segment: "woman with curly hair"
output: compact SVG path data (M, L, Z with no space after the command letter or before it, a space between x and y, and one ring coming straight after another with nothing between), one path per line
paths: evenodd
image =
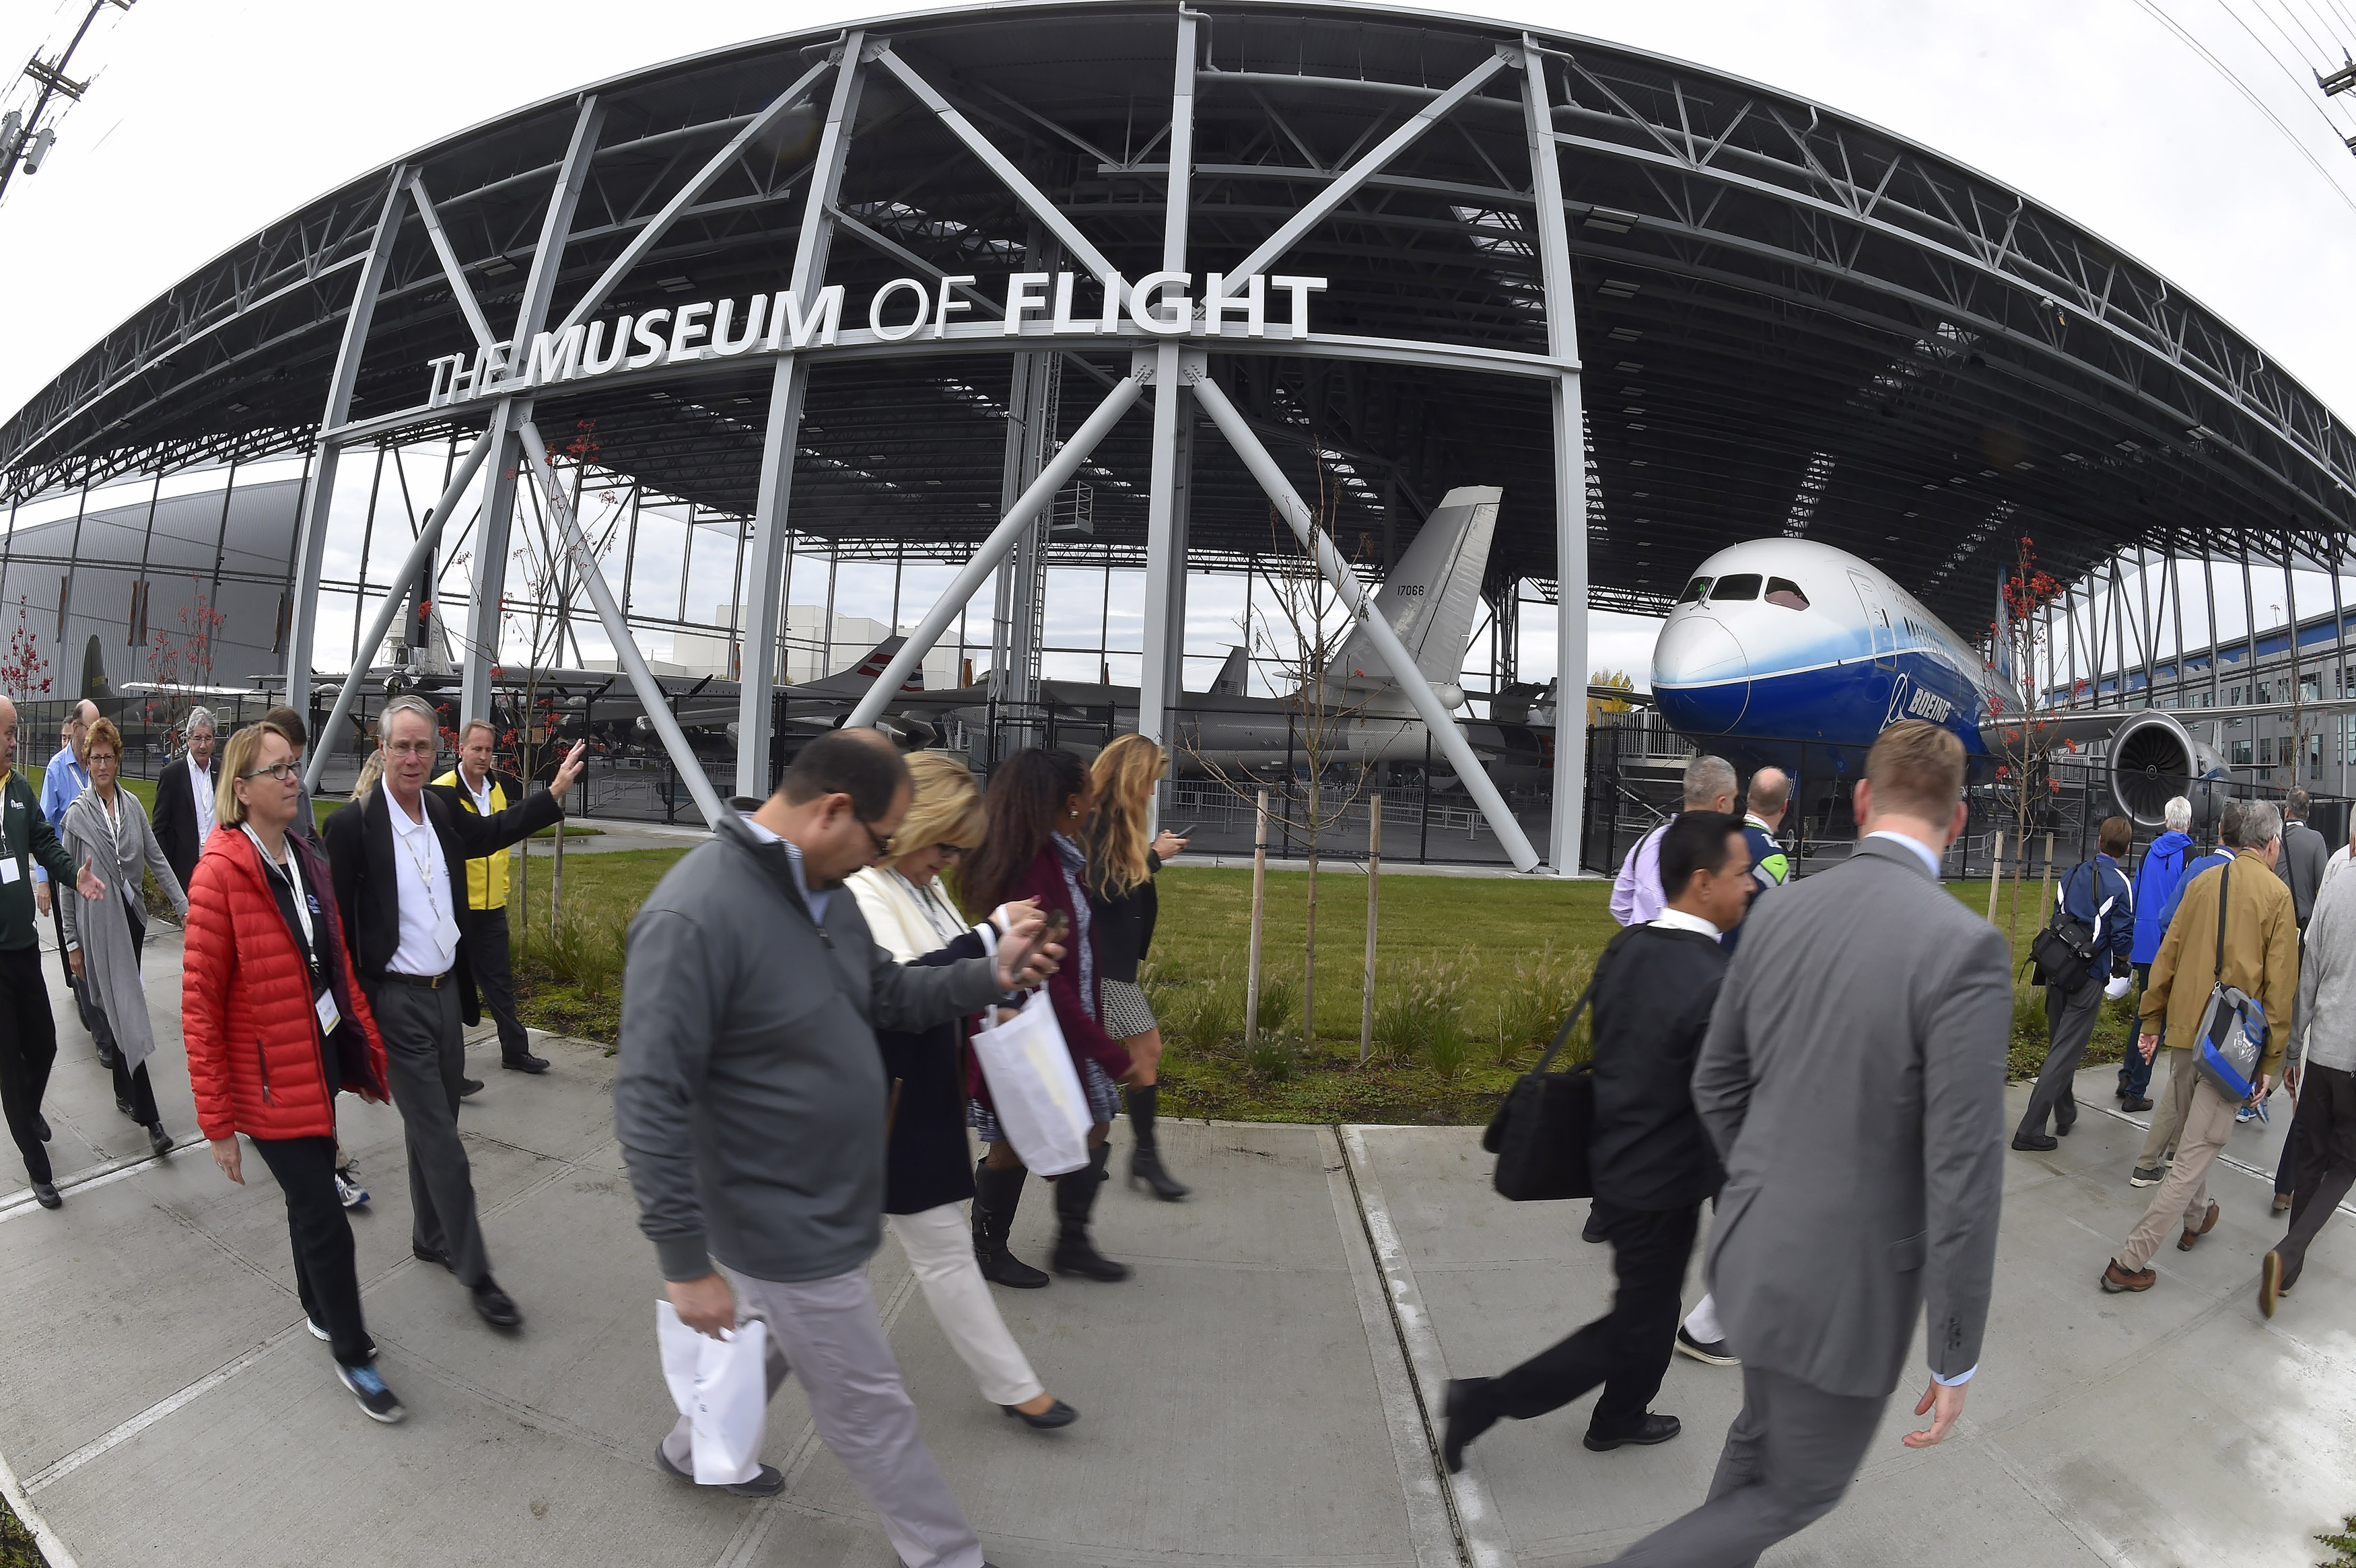
M1098 967L1089 902L1082 880L1087 862L1077 840L1094 804L1094 785L1087 765L1066 751L1028 748L1002 761L992 773L984 799L983 840L959 870L960 897L969 913L1017 901L1031 900L1053 921L1058 911L1069 921L1066 957L1047 985L1049 997L1091 1111L1090 1164L1055 1179L1059 1235L1051 1264L1056 1273L1108 1282L1128 1278L1130 1267L1101 1256L1091 1243L1088 1227L1098 1190L1107 1179L1108 1127L1117 1108L1117 1083L1130 1073L1130 1058L1102 1025ZM1026 1169L1001 1129L978 1072L971 1072L969 1120L989 1150L977 1169L974 1226L977 1254L985 1276L1001 1285L1028 1289L1048 1284L1046 1275L1013 1258L1005 1248Z
M1138 969L1151 941L1159 908L1153 878L1166 859L1183 850L1186 840L1165 829L1148 840L1147 827L1154 788L1168 770L1164 750L1149 737L1132 733L1117 737L1098 755L1091 771L1097 805L1082 834L1087 866L1084 879L1100 970L1099 987L1106 1031L1119 1040L1134 1066L1125 1093L1134 1137L1129 1170L1131 1186L1145 1184L1163 1201L1182 1200L1190 1190L1163 1168L1155 1131L1162 1039L1146 994L1138 983Z

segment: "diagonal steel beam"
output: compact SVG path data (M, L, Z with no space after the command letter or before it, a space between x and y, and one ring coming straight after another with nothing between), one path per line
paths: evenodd
M845 727L872 726L914 670L1043 509L1092 454L1096 446L1139 399L1143 386L1141 371L1151 361L1141 356L1129 375L1117 384L1017 500L893 657L844 721Z
M412 175L409 182L410 194L455 297L457 304L482 348L488 350L498 340L490 328L420 176Z
M1419 110L1371 151L1342 173L1223 279L1221 298L1233 292L1234 286L1264 271L1400 154L1512 61L1502 48Z
M315 736L305 777L305 787L316 792L327 755L350 711L374 651L381 646L394 619L407 602L407 584L414 583L440 541L445 523L493 449L508 432L511 403L503 399L496 409L489 425L461 460L391 581L395 589L387 594L359 645L360 652L344 679L327 722ZM290 704L301 705L298 699L290 693Z
M1062 242L1068 253L1081 261L1098 278L1111 278L1118 272L1101 251L1074 226L1068 218L917 72L886 46L874 50L873 58L887 68L903 85L926 107L998 177L1028 210Z
M715 827L726 810L673 715L659 681L653 677L605 581L600 562L580 526L568 495L546 456L546 448L534 424L527 419L520 425L524 455L542 490L548 510L556 518L576 573L615 648L616 658L639 700L648 722L666 747L680 779L686 784L708 826Z
M689 180L626 247L567 315L556 330L561 334L583 323L602 305L629 272L665 235L679 215L701 197L776 120L803 103L812 87L829 71L835 69L839 56L831 56L813 66L754 117Z
M1374 610L1372 601L1273 458L1226 395L1203 371L1203 356L1190 351L1186 357L1195 402L1208 414L1304 548L1312 551L1319 569L1366 635L1470 795L1481 809L1517 870L1536 869L1540 860L1495 785L1478 761L1462 731L1387 620ZM1574 711L1568 697L1558 702L1558 712Z

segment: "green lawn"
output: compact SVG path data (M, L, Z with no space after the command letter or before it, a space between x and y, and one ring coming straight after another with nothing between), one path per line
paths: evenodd
M1587 978L1595 956L1613 933L1607 883L1395 875L1383 880L1374 1041L1361 1063L1366 880L1347 871L1320 876L1313 1030L1303 1015L1308 875L1270 871L1263 944L1263 1041L1248 1050L1241 1038L1250 916L1249 871L1173 867L1159 878L1161 916L1146 976L1166 1038L1163 1105L1173 1115L1248 1120L1463 1123L1483 1121L1517 1073L1531 1065ZM622 932L650 888L683 850L662 849L567 858L562 921L550 925L547 859L532 860L528 919L520 894L512 911L523 1013L535 1026L611 1043L618 1025ZM2041 992L2019 987L2010 1071L2015 1077L2034 1073L2046 1051ZM2087 1061L2116 1061L2130 1039L2128 1003L2107 1007ZM1951 885L1965 906L1986 912L1986 883ZM2015 968L2034 926L2025 914ZM2023 910L2037 909L2035 887L2024 889Z
M28 1531L4 1501L0 1499L0 1568L46 1568L46 1561Z

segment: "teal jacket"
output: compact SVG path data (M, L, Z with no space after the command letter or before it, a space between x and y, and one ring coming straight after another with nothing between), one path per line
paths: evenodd
M36 864L45 870L49 880L62 889L70 889L76 881L76 869L40 807L38 798L20 770L10 769L0 786L0 859L14 868L13 880L0 880L0 950L15 952L36 947L39 939L31 869Z

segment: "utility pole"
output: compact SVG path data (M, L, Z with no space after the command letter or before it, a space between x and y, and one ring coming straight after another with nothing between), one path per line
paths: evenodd
M19 167L28 176L38 172L56 139L55 128L43 123L52 101L59 97L78 102L91 82L88 77L77 83L64 73L101 12L110 5L127 13L134 0L93 0L62 54L46 63L36 55L22 73L40 88L30 110L21 115L13 111L0 116L0 198L4 198L11 179Z

